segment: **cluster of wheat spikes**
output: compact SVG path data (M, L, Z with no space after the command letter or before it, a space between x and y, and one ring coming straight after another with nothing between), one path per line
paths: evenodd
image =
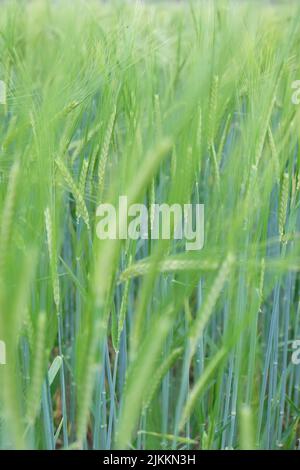
M132 2L26 1L9 0L0 4L0 78L7 87L0 106L0 341L6 345L6 365L0 365L0 447L40 449L70 448L91 449L298 449L300 432L300 367L291 362L293 340L300 339L299 275L300 257L299 108L291 102L293 80L300 79L300 13L297 3L290 5L229 1L144 4ZM119 195L127 195L129 203L205 203L205 245L201 251L185 251L183 242L171 240L98 240L96 210L100 202L117 203ZM119 212L119 226L124 225L125 215Z

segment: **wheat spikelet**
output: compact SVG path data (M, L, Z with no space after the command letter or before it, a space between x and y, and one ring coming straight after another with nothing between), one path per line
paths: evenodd
M268 129L270 129L270 122L273 109L276 102L276 95L282 74L282 70L281 70L275 87L273 97L271 101L270 106L268 110L265 123L262 129L262 132L260 137L258 141L257 149L255 155L255 167L258 168L259 162L261 158L265 142L266 137L268 132Z
M34 339L34 332L33 325L28 308L26 308L23 323L23 327L24 331L26 334L30 348L33 349Z
M215 172L216 182L218 189L220 188L220 179L219 166L215 149L214 143L212 141L211 148L211 152L212 152L214 168Z
M105 134L103 146L101 152L98 169L99 196L101 202L103 192L104 182L106 167L111 140L115 121L116 115L116 106L115 106L112 114L109 121L107 129Z
M89 169L88 176L88 181L85 182L88 183L88 187L90 187L92 185L93 181L93 176L95 173L95 171L96 161L100 152L100 148L101 146L99 141L92 152L88 165Z
M183 410L179 425L179 429L181 430L191 414L191 413L201 394L205 388L205 386L210 379L215 370L227 354L227 350L225 348L221 348L215 355L211 360L209 364L204 371L190 392L187 400Z
M174 349L159 367L153 378L148 391L143 405L143 410L147 409L150 405L155 393L159 386L163 378L174 363L178 357L183 353L183 347L179 347Z
M20 172L20 166L18 162L13 164L11 169L9 179L8 186L3 208L1 220L0 237L0 244L1 248L0 253L0 278L2 278L9 246L15 209L17 192L17 188Z
M78 189L80 194L83 195L85 194L86 184L87 175L89 167L89 163L88 160L84 159L82 163L82 166L80 174L79 183L79 187ZM76 213L78 219L80 216L76 206Z
M57 264L57 257L56 248L55 237L53 233L51 216L49 208L46 208L45 213L45 221L47 237L48 250L49 254L51 272L53 291L54 301L56 306L57 312L59 312L60 300L60 293L58 273Z
M213 261L201 260L189 260L170 259L159 262L156 266L158 272L188 271L207 270L214 270L218 268L218 263ZM130 278L146 275L153 267L151 261L141 261L133 265L128 268L121 274L120 279L121 282L125 281Z
M90 229L89 216L87 208L82 194L79 190L74 180L69 171L65 165L62 160L57 158L55 162L61 173L65 181L73 195L76 203L76 208L78 213L85 223L88 229Z
M220 142L218 149L217 156L217 160L218 164L220 163L223 153L225 144L229 129L231 118L231 114L229 113L226 119L225 125L223 130Z
M294 208L296 204L297 190L297 179L296 174L293 174L291 178L291 190L290 203L290 207L293 208Z
M299 192L300 190L300 173L298 173L297 178L296 188L296 192Z
M252 165L250 170L250 174L248 178L248 183L246 191L245 200L245 223L247 226L248 222L248 214L250 206L251 206L252 200L253 189L256 181L257 173L257 167L254 165Z
M203 305L200 309L191 330L190 335L190 358L194 355L196 349L197 343L203 332L213 312L214 307L217 301L233 265L235 258L230 252L221 266L216 278L213 283L208 293L205 301Z
M260 277L259 294L260 304L262 303L263 295L264 282L265 272L265 267L266 263L265 262L265 258L263 258L261 262L261 273Z
M280 241L284 243L284 230L286 219L288 203L289 191L289 175L288 173L284 173L281 191L279 209L279 233Z
M120 310L118 322L118 328L117 345L119 349L119 347L121 334L123 329L124 324L126 315L128 298L129 288L129 280L127 280L125 284ZM130 258L129 265L131 261L131 259Z
M273 97L270 106L268 110L266 121L264 126L260 137L258 141L257 149L255 155L255 167L257 168L259 164L259 162L261 158L264 146L266 137L268 130L272 112L276 98L277 97Z
M80 105L80 102L75 100L72 101L67 105L65 107L62 112L62 113L66 115L73 111L76 108Z
M72 157L72 161L73 163L82 152L88 143L89 144L92 139L100 130L102 126L102 122L98 124L93 128L93 129L88 132L88 135L83 138L79 139L80 140L73 141L68 145L68 149L71 153L73 151ZM97 147L101 145L99 144L98 143ZM91 168L93 169L93 167L91 164Z
M88 160L84 159L82 163L82 165L79 182L79 190L81 194L84 194L85 190L86 178L88 170L89 165Z
M39 397L40 397L41 390L44 377L44 372L43 368L45 355L46 333L46 316L45 312L41 312L38 317L38 321L36 337L34 360L32 371L32 377L28 392L27 407L27 420L29 424L33 424L37 415L39 411L40 403Z
M273 161L276 177L279 181L280 170L280 167L278 154L275 143L272 131L270 126L268 126L268 134L269 142L271 150L271 153Z
M217 104L219 85L219 77L214 75L211 90L208 119L208 150L210 149L212 144L214 140L215 132L215 126L216 116Z

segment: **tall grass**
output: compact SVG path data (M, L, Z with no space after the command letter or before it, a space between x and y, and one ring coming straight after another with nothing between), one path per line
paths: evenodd
M0 340L6 343L7 365L0 365L0 447L40 449L71 448L92 449L295 449L299 445L300 367L291 363L292 342L299 337L300 186L299 181L299 107L292 104L292 82L300 77L299 43L300 39L299 10L296 4L270 6L261 2L184 2L180 4L137 4L46 0L25 2L2 2L0 8L0 78L6 85L6 98L0 108ZM130 203L205 203L205 245L201 251L186 252L182 243L171 240L99 240L96 233L98 203L117 203L119 195L127 195ZM119 229L124 228L126 213L118 211Z

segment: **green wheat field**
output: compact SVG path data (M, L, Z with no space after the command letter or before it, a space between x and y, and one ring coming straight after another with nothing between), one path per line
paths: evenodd
M300 153L300 97L294 81L300 80L300 8L298 2L226 1L143 2L116 2L52 0L20 1L11 0L0 2L0 338L3 363L0 367L0 449L198 449L300 449L300 356L294 348L300 337ZM171 239L104 240L96 237L97 209L100 203L117 204L120 195L126 195L130 203L205 204L205 241L202 250L186 251L183 241ZM118 228L128 216L118 208Z

